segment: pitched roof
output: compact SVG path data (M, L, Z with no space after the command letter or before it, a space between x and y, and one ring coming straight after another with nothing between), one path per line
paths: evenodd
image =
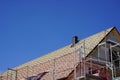
M57 50L47 54L48 55L43 56L31 61L21 65L15 68L18 68L16 69L23 67L27 65L28 66L29 65L33 65L46 62L47 61L51 60L55 58L59 57L72 52L74 51L74 48L71 48L71 44L69 45ZM110 28L106 30L96 34L84 39L79 41L76 45L76 49L79 49L81 47L79 46L82 42L82 45L85 40L86 51L85 49L86 52L86 55L89 54L90 50L91 52L95 46L109 33L114 27L113 27L111 28Z
M48 55L43 56L31 61L16 67L15 68L15 69L19 69L26 66L30 66L42 63L46 62L59 57L66 55L66 54L74 52L74 47L71 47L71 43L70 45L68 45L62 48L47 54ZM76 45L76 49L78 49L82 46L80 46L81 44L84 45L83 43L85 43L86 48L85 46L86 55L88 55L98 44L106 35L108 35L111 30L115 28L113 27L111 28L110 28L106 30L96 34L84 39L80 40ZM83 49L82 51L84 51Z

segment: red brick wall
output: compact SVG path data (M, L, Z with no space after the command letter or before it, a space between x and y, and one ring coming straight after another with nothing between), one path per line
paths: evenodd
M32 66L28 66L18 69L18 74L17 72L18 77L17 75L18 80L20 80L20 79L36 75L43 72L47 71L50 73L48 73L44 76L43 76L41 80L52 80L54 78L54 79L58 79L63 77L67 77L71 71L72 70L74 69L72 69L74 66L74 62L75 64L74 59L74 53L70 53L68 54L63 56L55 59L53 60L48 61L44 63L39 64ZM80 56L78 55L80 54L76 54L76 57ZM54 77L53 76L54 74Z
M75 62L75 55L74 53L70 53L68 54L67 54L58 58L56 58L53 60L48 61L44 63L39 63L38 61L38 64L34 65L26 66L17 70L17 80L22 80L20 79L26 78L32 76L34 76L40 73L44 72L48 72L49 73L45 73L47 74L43 76L41 80L53 80L54 77L54 80L65 77L67 77L72 70L73 70ZM80 60L78 59L77 58L79 58L79 53L77 52L76 56L76 61ZM4 76L2 80L7 80ZM8 76L9 78L8 80L11 78ZM76 63L77 65L77 62Z

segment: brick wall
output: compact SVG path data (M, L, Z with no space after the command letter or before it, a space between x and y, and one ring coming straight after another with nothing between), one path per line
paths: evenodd
M17 69L17 80L22 80L23 78L32 77L30 76L35 76L40 73L45 72L49 72L47 73L43 76L41 80L51 80L55 79L53 80L59 79L65 77L67 77L73 69L74 68L74 64L76 64L77 64L79 56L79 50L75 53L77 54L73 54L76 52L70 53L65 55L54 59L46 62L44 63L35 62L38 64L34 65L31 65L23 67L19 69ZM6 76L8 75L4 76L3 76L2 80L7 80L7 78L9 78L8 80L11 80L10 76ZM74 59L76 56L76 63L75 63L75 59Z
M41 80L53 80L54 77L54 80L64 77L67 77L69 74L73 69L75 62L74 56L75 57L74 53L69 53L69 54L62 56L58 58L56 58L52 60L48 61L44 63L39 64L31 66L28 66L18 69L18 77L17 75L18 80L23 79L21 78L25 78L36 75L43 72L48 72L47 74L43 76ZM79 55L79 54L77 52L76 57L77 59Z

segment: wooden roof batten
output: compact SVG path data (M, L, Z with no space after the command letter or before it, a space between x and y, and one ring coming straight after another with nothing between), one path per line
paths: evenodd
M47 54L48 55L43 56L31 61L16 67L13 69L18 69L22 68L26 66L29 66L38 64L45 63L46 62L54 59L65 55L73 52L74 51L74 47L71 47L71 43L70 45L68 45L62 48ZM117 29L114 27L112 27L110 28L106 30L105 29L106 33L105 35L104 32L105 31L100 32L96 34L81 40L76 43L76 48L78 49L81 47L79 46L83 41L87 41L86 42L85 46L92 48L86 51L87 55L86 56L90 55L95 48L96 48L98 44L102 42L107 35L114 29ZM3 74L6 73L5 71Z
M64 47L60 49L59 49L47 54L48 55L43 56L29 62L24 64L17 67L16 66L17 69L21 67L26 65L26 66L36 63L40 64L38 63L43 63L50 60L63 56L66 54L71 53L74 51L74 47L72 48L71 49L71 44L69 45ZM85 47L86 46L87 46L91 47L92 46L88 44L92 43L93 45L95 43L95 45L97 45L99 42L100 44L101 39L99 41L99 38L101 38L103 39L110 31L116 27L111 27L113 28L110 28L106 30L105 31L106 31L106 35L105 36L104 31L101 32L89 37L85 38L86 39L81 40L76 44L77 46L75 47L80 48L79 45L79 44L83 43L84 40L86 41ZM92 41L95 37L96 39L93 41ZM98 41L96 43L94 42L96 41Z

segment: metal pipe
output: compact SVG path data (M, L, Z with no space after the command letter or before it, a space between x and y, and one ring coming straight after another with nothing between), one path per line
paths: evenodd
M90 68L91 71L90 71L92 75L92 60L90 60L90 66L91 70Z
M113 47L120 46L120 44L118 42L116 45L110 46Z
M74 80L76 80L76 44L74 44Z
M55 59L53 59L53 80L55 80Z
M107 42L111 42L112 43L117 44L118 42L108 39Z
M81 73L81 58L82 60L81 53L81 49L80 47L79 54L79 70L80 76L82 76Z
M8 76L10 75L8 75L9 69L7 72L7 80L8 80Z
M27 79L29 76L29 66L28 65L26 66L27 70Z
M99 46L107 44L105 43L107 42L103 42L97 45L99 45Z
M112 74L112 80L114 79L114 71L113 73L114 69L113 63L112 52L112 48L110 43L110 52L111 56L110 54L111 58L111 62Z
M98 63L100 61L99 58L99 44L98 47Z
M86 64L85 60L85 56L86 58L85 53L86 53L85 50L85 39L84 41L84 72L85 80L86 80L86 65L85 62Z

